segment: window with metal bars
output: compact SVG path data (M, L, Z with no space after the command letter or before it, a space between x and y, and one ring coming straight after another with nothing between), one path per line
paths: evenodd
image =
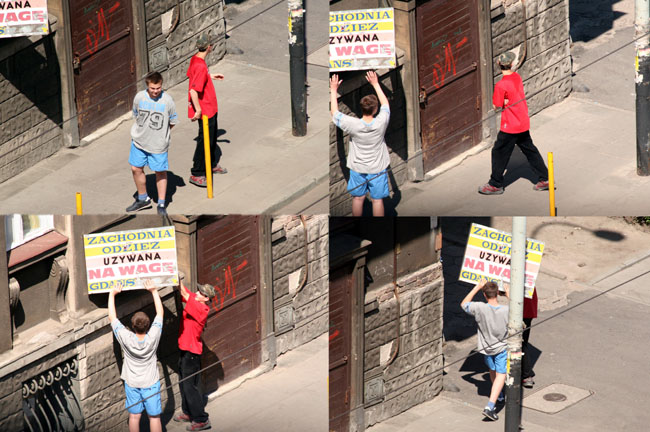
M84 429L84 419L73 382L73 378L77 377L78 365L76 358L71 358L23 383L22 391L23 399L24 431L80 431Z

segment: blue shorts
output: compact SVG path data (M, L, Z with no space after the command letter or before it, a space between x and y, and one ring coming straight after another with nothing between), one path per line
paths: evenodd
M126 401L125 406L130 414L140 414L145 408L149 416L155 416L160 415L162 411L161 407L160 386L160 382L156 382L153 386L146 388L135 388L131 387L125 382L125 387ZM147 396L149 398L143 401Z
M382 199L389 196L388 180L388 176L385 170L375 174L363 174L350 170L350 177L348 183L347 190L352 196L356 197L365 196L369 190L371 199Z
M494 370L498 373L505 374L507 371L507 350L505 350L500 353L493 355L484 355L486 364L490 370Z
M143 167L147 164L151 170L157 172L168 171L168 156L167 152L159 154L155 154L147 152L135 146L132 140L132 143L129 158L129 164L135 167Z

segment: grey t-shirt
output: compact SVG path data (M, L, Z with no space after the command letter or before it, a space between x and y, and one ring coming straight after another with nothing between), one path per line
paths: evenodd
M478 326L478 341L477 346L479 352L488 355L494 355L503 351L508 347L506 343L509 306L492 306L486 303L478 302L470 302L465 305L464 311L476 318Z
M350 140L347 161L347 167L358 173L367 174L376 174L381 172L388 167L390 163L390 159L386 143L384 137L390 118L390 110L388 105L382 105L376 117L369 124L361 119L346 115L338 111L333 115L333 120L336 125L345 132L350 133Z
M111 322L114 335L122 348L124 360L121 374L121 378L131 387L138 388L146 388L150 387L159 381L159 377L156 352L161 336L162 328L162 317L156 316L148 332L142 341L139 340L135 333L126 328L120 321L116 319Z
M151 99L146 89L137 93L133 102L133 114L135 121L131 129L131 136L135 146L149 153L160 154L167 152L171 140L170 125L174 125L178 123L178 118L173 100L164 90L156 100Z

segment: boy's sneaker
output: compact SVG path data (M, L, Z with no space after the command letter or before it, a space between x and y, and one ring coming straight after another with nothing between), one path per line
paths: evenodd
M219 165L218 165L211 171L215 174L224 174L228 173L228 170L225 168Z
M205 176L197 176L191 175L189 179L190 183L200 187L207 187L207 181Z
M165 206L159 205L157 207L157 214L162 216L166 216L167 214L167 210L166 212Z
M534 382L533 377L527 377L529 378L524 378L522 381L522 386L526 388L533 388L534 384Z
M483 411L483 415L487 418L492 421L494 421L498 420L498 416L496 413L495 409L490 409L486 407Z
M189 422L191 421L190 416L184 413L181 413L173 417L173 420L177 422Z
M480 194L487 195L494 195L503 194L504 190L502 187L497 187L493 186L488 183L487 183L480 187L479 187L478 191Z
M151 198L147 196L147 199L142 201L137 199L135 201L133 204L126 208L126 212L134 212L145 209L151 208L152 206Z
M185 430L192 431L197 431L210 429L211 427L209 420L205 421L207 422L193 422L185 428L187 429Z
M544 191L549 189L549 182L547 181L539 181L538 183L533 186L533 190L538 191Z

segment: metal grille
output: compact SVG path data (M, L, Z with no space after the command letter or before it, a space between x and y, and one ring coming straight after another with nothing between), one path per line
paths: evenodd
M78 365L77 360L73 358L62 363L24 383L22 388L24 421L24 430L29 431L80 431L84 429L84 420L79 402L72 385L72 378L77 376Z

